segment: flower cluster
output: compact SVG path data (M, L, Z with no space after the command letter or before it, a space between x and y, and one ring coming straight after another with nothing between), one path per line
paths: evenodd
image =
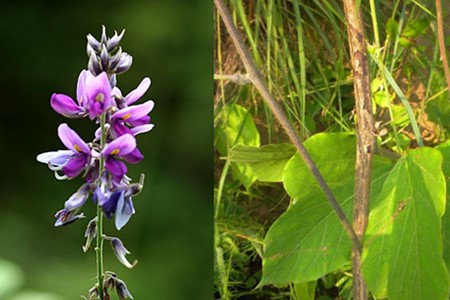
M132 198L142 190L144 177L142 174L139 183L131 183L131 179L127 176L127 164L137 164L144 158L137 145L136 135L150 131L153 127L148 114L152 111L154 103L150 100L140 104L135 104L146 92L150 85L150 78L144 78L136 89L124 96L117 86L116 75L127 71L132 63L132 57L119 47L124 31L120 35L116 32L110 39L106 35L104 26L100 42L89 34L87 48L89 59L88 68L80 72L78 79L75 99L68 95L55 93L51 96L50 104L54 111L68 118L89 118L99 126L90 142L85 142L66 122L58 126L58 136L66 149L42 153L36 157L39 162L47 164L59 180L72 179L79 176L83 177L85 182L81 186L64 204L64 208L57 212L55 226L67 225L85 216L79 212L91 194L93 202L100 208L104 216L115 219L115 225L118 230L125 226L135 212ZM124 265L130 268L134 266L125 259L125 254L129 253L118 238L110 238L97 231L102 218L101 213L90 221L86 231L86 245L82 248L86 252L97 235L104 239L110 239L115 254ZM100 274L104 281L103 286L106 296L108 287L116 287L118 293L132 299L124 283L117 278ZM101 281L95 292L98 296L102 286Z

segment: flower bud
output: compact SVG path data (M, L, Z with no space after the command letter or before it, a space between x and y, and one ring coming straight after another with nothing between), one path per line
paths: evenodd
M85 217L83 213L76 215L76 214L78 210L72 211L70 211L66 209L62 209L55 214L55 216L57 219L54 225L55 227L64 226L72 223L81 218Z
M88 47L89 47L97 53L100 53L101 47L101 43L94 38L91 34L88 34L87 37L88 43ZM89 52L88 50L88 55L90 55Z
M116 282L116 289L119 300L132 299L132 300L134 299L133 297L127 288L125 282L119 279L117 279Z
M128 260L127 260L125 256L130 253L125 247L119 238L111 238L111 245L113 249L113 251L119 261L125 266L130 269L134 267L137 263L137 260L135 260L132 265Z
M100 42L103 44L106 44L107 42L106 28L103 24L102 26L102 33Z
M132 64L132 56L131 56L127 53L125 52L121 55L119 63L116 69L116 73L118 74L126 72L131 66Z
M91 55L89 59L88 65L88 69L92 74L96 76L100 74L102 71L101 67L99 63L96 55Z
M106 290L110 288L113 289L115 288L115 284L116 282L117 276L115 273L108 271L106 271L105 274L106 275L103 283L105 291Z
M95 217L88 223L87 228L85 233L86 241L85 245L83 246L82 247L84 252L87 252L89 249L92 242L95 238L97 233L97 221L98 217Z
M114 36L110 38L107 42L106 46L108 51L111 52L118 46L125 32L125 30L122 30L121 34L119 35L118 35L116 30Z
M89 291L88 296L88 300L97 300L99 296L98 290L97 286L92 287Z
M113 70L116 68L120 61L122 54L122 50L120 46L118 50L114 55L113 55L109 61L109 67L112 71Z
M108 71L108 67L109 57L108 50L107 52L106 47L103 47L100 55L101 67L104 72Z

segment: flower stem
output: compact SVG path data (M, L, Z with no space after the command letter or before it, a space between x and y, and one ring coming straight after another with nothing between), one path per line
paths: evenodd
M98 287L100 298L100 300L104 300L103 283L104 272L103 269L103 216L101 206L97 201L97 218L98 218L97 222L96 255L97 273L98 283ZM101 114L101 120L100 124L101 128L101 135L100 144L102 150L105 145L106 136L105 129L106 113ZM99 164L99 175L100 177L104 169L105 161L104 163L104 158L100 155Z

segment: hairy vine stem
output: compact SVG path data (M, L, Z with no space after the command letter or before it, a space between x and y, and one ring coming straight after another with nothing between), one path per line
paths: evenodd
M440 55L442 60L444 72L445 74L448 92L450 93L450 74L446 52L446 47L445 45L444 32L442 15L442 11L441 0L437 0L435 1L436 11L437 20L438 38L440 51Z
M272 97L260 73L251 58L248 50L241 36L233 22L230 13L223 0L214 0L215 5L239 54L248 74L248 77L259 92L287 134L321 188L324 192L330 204L336 213L353 243L360 252L362 248L360 241L349 221L320 172L302 143L298 135L286 116L278 102Z
M368 222L370 193L371 178L372 156L376 149L374 121L372 109L372 102L370 86L369 65L367 54L366 40L363 27L362 16L358 7L354 0L343 0L346 20L348 38L354 81L355 105L357 117L357 147L355 173L354 202L354 212L353 227L360 241L362 241ZM368 296L367 288L362 275L361 249L353 244L352 255L353 289L353 299L358 300L365 300Z

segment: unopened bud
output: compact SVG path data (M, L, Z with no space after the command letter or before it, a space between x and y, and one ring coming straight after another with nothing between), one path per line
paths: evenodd
M109 55L107 49L106 51L106 47L103 47L100 56L101 66L103 71L107 71L108 69Z
M125 53L122 53L119 63L116 69L116 73L118 74L126 72L131 66L132 64L132 55L131 57L128 53L124 52Z
M97 59L96 55L91 55L88 64L88 68L91 73L96 76L100 74L102 71L101 67Z
M88 46L90 46L95 52L100 53L101 47L101 43L94 38L91 34L88 34L87 37L88 42ZM88 54L89 56L89 53Z
M116 282L116 289L118 297L120 300L131 299L133 300L134 298L133 297L127 288L125 282L119 279L117 279Z
M119 35L118 35L116 30L114 36L109 39L106 46L108 51L111 52L118 46L125 32L125 30L122 30L121 34Z
M86 233L85 231L86 242L84 246L82 247L84 252L87 252L89 249L92 242L95 238L97 233L97 217L96 217L90 221L87 226Z

